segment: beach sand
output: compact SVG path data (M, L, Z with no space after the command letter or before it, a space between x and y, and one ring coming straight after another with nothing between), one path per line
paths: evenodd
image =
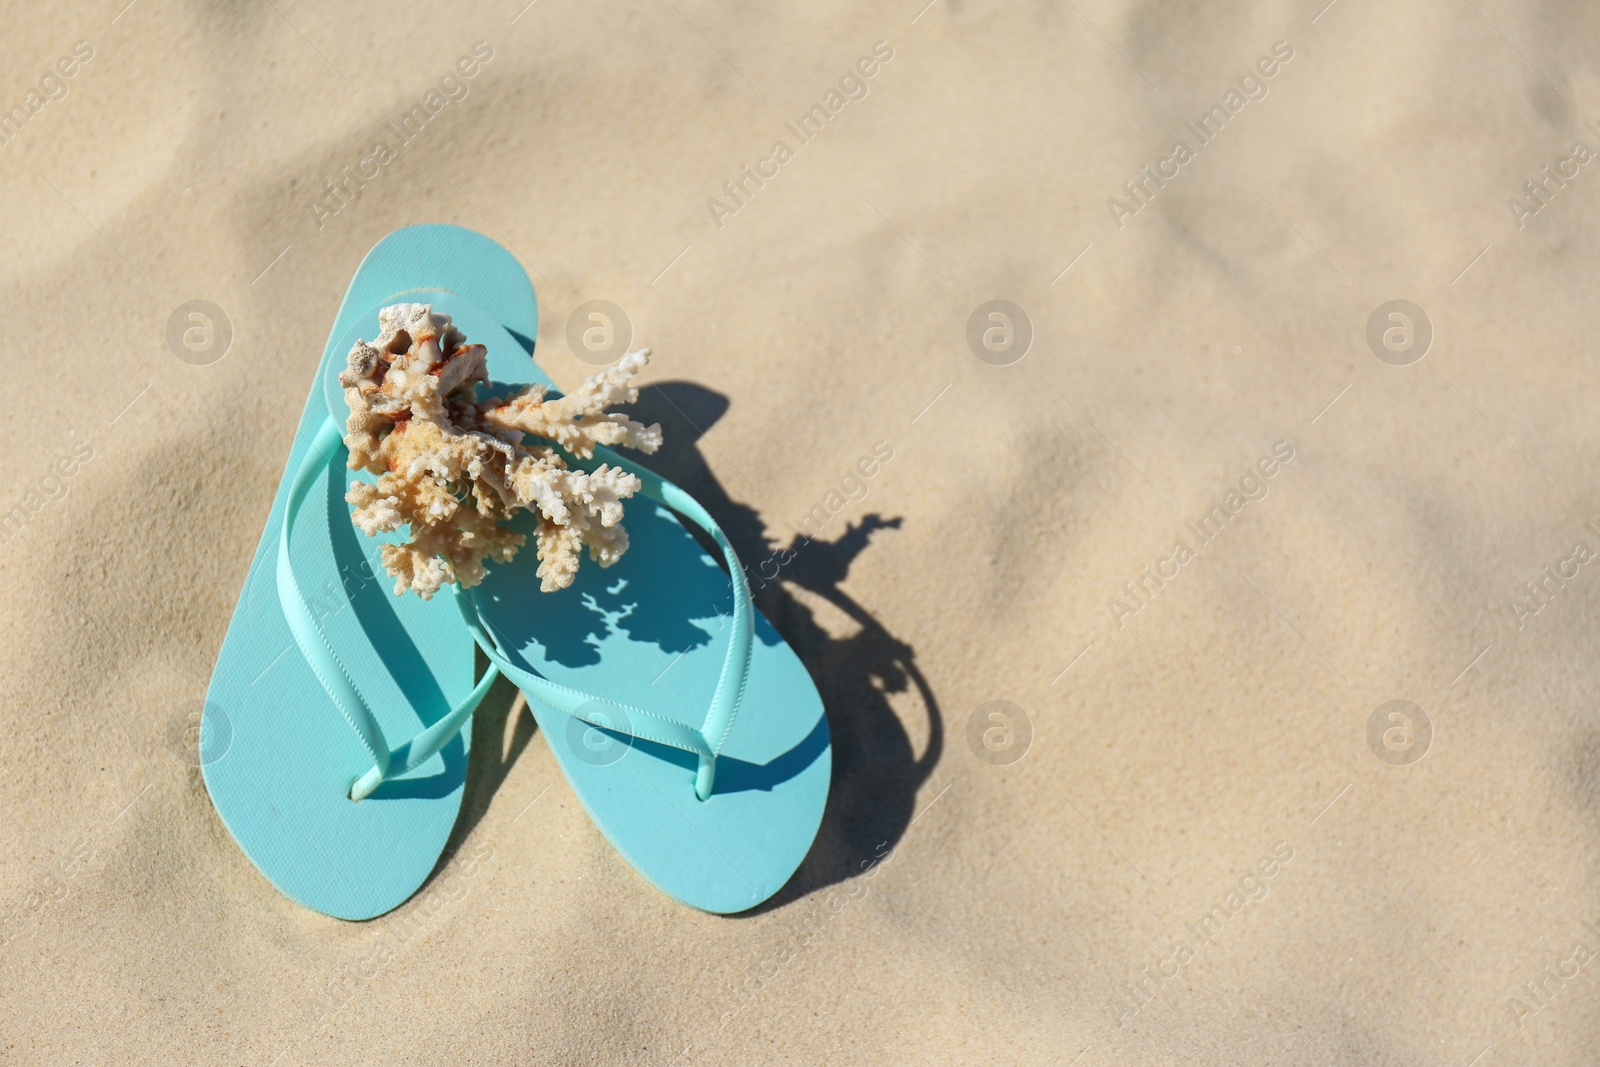
M22 319L4 357L13 389L0 480L0 1045L5 1063L523 1063L1592 1064L1600 1009L1599 497L1586 486L1600 454L1593 347L1600 187L1598 12L1578 3L965 4L820 4L775 11L724 3L184 4L111 4L9 5L0 105L27 118L1 130L0 290ZM478 711L464 813L438 873L408 905L367 924L324 918L281 897L231 841L183 747L268 513L315 364L352 271L383 234L416 222L456 222L514 248L542 301L538 360L566 388L593 370L567 347L567 319L587 300L611 300L654 352L640 409L667 428L658 467L698 494L755 565L809 534L757 601L817 677L834 737L834 789L818 843L787 890L746 917L702 915L655 892L595 830L507 684ZM211 301L214 333L169 345L169 320L189 301Z

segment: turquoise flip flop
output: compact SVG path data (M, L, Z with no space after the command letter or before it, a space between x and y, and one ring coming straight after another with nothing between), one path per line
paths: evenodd
M474 649L449 598L394 597L378 557L380 543L354 529L344 497L351 480L368 477L348 470L341 440L346 411L337 377L357 336L371 330L366 312L401 298L401 277L471 292L504 328L531 340L538 330L531 284L510 255L482 238L448 227L418 227L392 234L367 254L344 299L300 421L282 481L212 675L200 726L199 763L215 808L242 850L277 889L306 907L345 919L368 919L396 907L416 892L435 866L459 813L469 753L471 712L497 676L493 669L474 682Z
M589 471L603 463L630 471L643 485L624 516L630 547L611 567L582 566L570 588L541 594L536 554L526 549L508 563L492 564L482 585L456 595L468 628L499 671L518 685L575 793L604 835L643 876L670 896L706 911L729 914L755 906L779 891L805 857L820 825L831 776L831 741L821 698L799 658L752 605L741 562L712 516L684 490L617 453L598 447L590 460L565 459ZM514 378L497 369L494 354L513 348L513 338L459 294L435 293L410 297L450 316L471 342L488 345L491 387L549 381L529 360ZM680 517L704 531L718 547L726 571L687 530ZM525 512L512 527L532 537L534 519Z

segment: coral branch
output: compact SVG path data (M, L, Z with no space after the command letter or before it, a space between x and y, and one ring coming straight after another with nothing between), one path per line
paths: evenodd
M539 516L535 534L542 590L556 591L572 584L583 547L602 568L614 563L627 548L622 502L640 489L638 477L603 464L591 472L570 468L552 443L582 459L592 458L596 445L622 445L653 453L661 443L660 425L645 426L605 407L638 400L632 378L648 361L648 350L630 353L567 396L547 399L544 387L531 386L511 397L479 404L476 385L487 382L485 347L468 343L448 317L423 304L398 304L380 310L378 339L354 345L340 379L350 411L346 438L350 467L379 475L375 483L356 483L347 495L356 525L370 536L409 527L409 540L383 546L381 557L399 595L409 588L427 600L445 583L475 586L485 577L485 560L510 561L527 538L503 526L523 508Z

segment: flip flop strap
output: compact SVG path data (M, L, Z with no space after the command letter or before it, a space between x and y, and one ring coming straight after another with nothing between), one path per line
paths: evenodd
M499 675L493 665L470 694L446 715L393 750L389 749L376 718L318 622L299 585L291 564L290 539L301 508L318 476L340 455L343 447L340 431L331 418L324 419L294 475L280 530L276 575L279 597L288 627L303 657L374 763L373 767L352 784L350 795L353 800L365 799L382 782L415 769L442 749L458 732Z
M707 800L714 786L715 761L729 735L744 696L753 646L754 610L741 562L722 529L705 509L684 490L651 471L603 448L596 448L594 460L585 467L608 463L640 478L642 495L679 512L710 535L722 551L731 576L734 601L730 640L707 715L698 728L663 715L564 686L513 664L482 621L474 594L456 585L458 603L469 630L490 660L530 698L591 725L694 753L699 757L695 789L698 799Z

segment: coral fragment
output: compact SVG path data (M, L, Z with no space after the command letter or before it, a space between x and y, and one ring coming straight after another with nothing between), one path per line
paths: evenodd
M410 589L426 600L449 582L468 589L484 580L486 561L510 561L527 539L504 526L522 509L537 514L536 543L542 591L551 592L572 584L583 548L603 568L619 559L629 544L622 524L623 502L641 488L637 476L604 463L592 471L571 468L555 446L580 459L592 459L596 446L625 446L649 453L661 446L660 425L647 426L605 407L638 400L632 378L648 361L648 349L628 354L566 396L549 397L543 386L531 385L510 396L478 401L477 386L488 383L485 346L469 343L448 317L426 304L395 304L379 311L379 338L353 346L340 380L350 411L345 439L350 467L378 475L376 483L355 483L347 493L355 524L370 537L409 528L407 541L383 545L380 556L398 595Z

